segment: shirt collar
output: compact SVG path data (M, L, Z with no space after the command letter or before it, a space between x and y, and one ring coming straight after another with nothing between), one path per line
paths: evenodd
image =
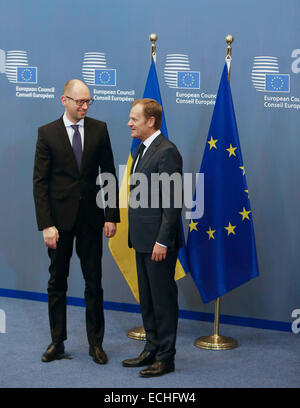
M69 127L73 125L74 125L74 123L70 121L67 117L66 113L64 113L63 118L63 120L65 127ZM84 118L82 119L78 122L77 121L76 125L80 125L78 126L83 127L84 125Z
M157 137L161 134L161 131L159 130L157 131L145 140L143 143L146 147L147 149L150 145L155 139Z

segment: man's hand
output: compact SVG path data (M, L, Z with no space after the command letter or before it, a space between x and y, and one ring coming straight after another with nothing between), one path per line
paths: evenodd
M52 249L56 249L58 240L59 240L59 235L58 231L55 226L50 227L46 228L43 231L43 236L46 246Z
M156 243L153 248L153 250L151 260L154 261L159 262L165 259L166 259L167 249L167 247L163 247L160 245Z
M116 223L109 222L105 222L104 225L104 231L105 235L107 238L111 238L115 235L117 228Z

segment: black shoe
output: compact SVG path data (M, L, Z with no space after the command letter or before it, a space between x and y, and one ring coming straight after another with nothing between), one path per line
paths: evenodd
M98 364L105 364L109 361L108 360L107 356L102 347L103 346L94 346L90 345L89 350L89 355L93 357L93 361Z
M139 367L151 364L155 361L155 353L144 350L137 358L124 360L121 364L125 367Z
M43 354L42 357L42 362L50 362L52 361L61 359L63 357L65 349L64 347L64 343L63 342L55 344L51 343Z
M155 361L152 365L145 369L140 371L140 373L139 373L141 377L154 377L163 375L174 371L175 369L174 362Z

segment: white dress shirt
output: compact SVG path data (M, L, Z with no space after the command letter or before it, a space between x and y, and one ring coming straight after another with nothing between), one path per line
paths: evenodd
M158 130L144 141L143 143L145 146L145 147L143 151L142 157L151 144L155 139L155 138L161 134L161 132L162 131ZM136 160L133 170L133 174L135 171L136 165L137 167L138 160Z
M71 145L72 146L73 137L75 132L75 130L70 126L75 125L79 125L78 129L81 137L82 149L83 152L84 144L84 119L81 119L79 122L75 123L71 122L67 117L65 112L63 116L63 121L66 128Z
M154 140L162 133L160 132L162 131L158 130L156 132L146 139L143 143L145 146L145 150L144 148L143 155L144 155L146 151Z

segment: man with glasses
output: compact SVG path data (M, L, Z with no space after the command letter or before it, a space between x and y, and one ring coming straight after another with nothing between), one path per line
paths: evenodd
M61 101L65 108L65 113L60 119L39 128L36 147L33 182L36 213L38 228L43 231L43 236L50 260L48 290L48 309L52 341L42 356L42 362L49 362L64 357L64 341L67 337L66 322L66 304L67 282L74 241L76 237L76 251L80 261L85 283L86 326L90 355L96 363L105 364L108 360L102 346L104 331L103 292L101 282L102 230L104 226L105 237L111 238L116 232L116 223L120 221L117 199L118 195L116 190L116 205L112 208L106 207L105 211L96 204L101 196L100 187L95 183L101 167L101 172L111 173L116 178L113 156L108 131L105 123L85 116L93 101L88 88L82 81L74 79L67 82L63 90Z

